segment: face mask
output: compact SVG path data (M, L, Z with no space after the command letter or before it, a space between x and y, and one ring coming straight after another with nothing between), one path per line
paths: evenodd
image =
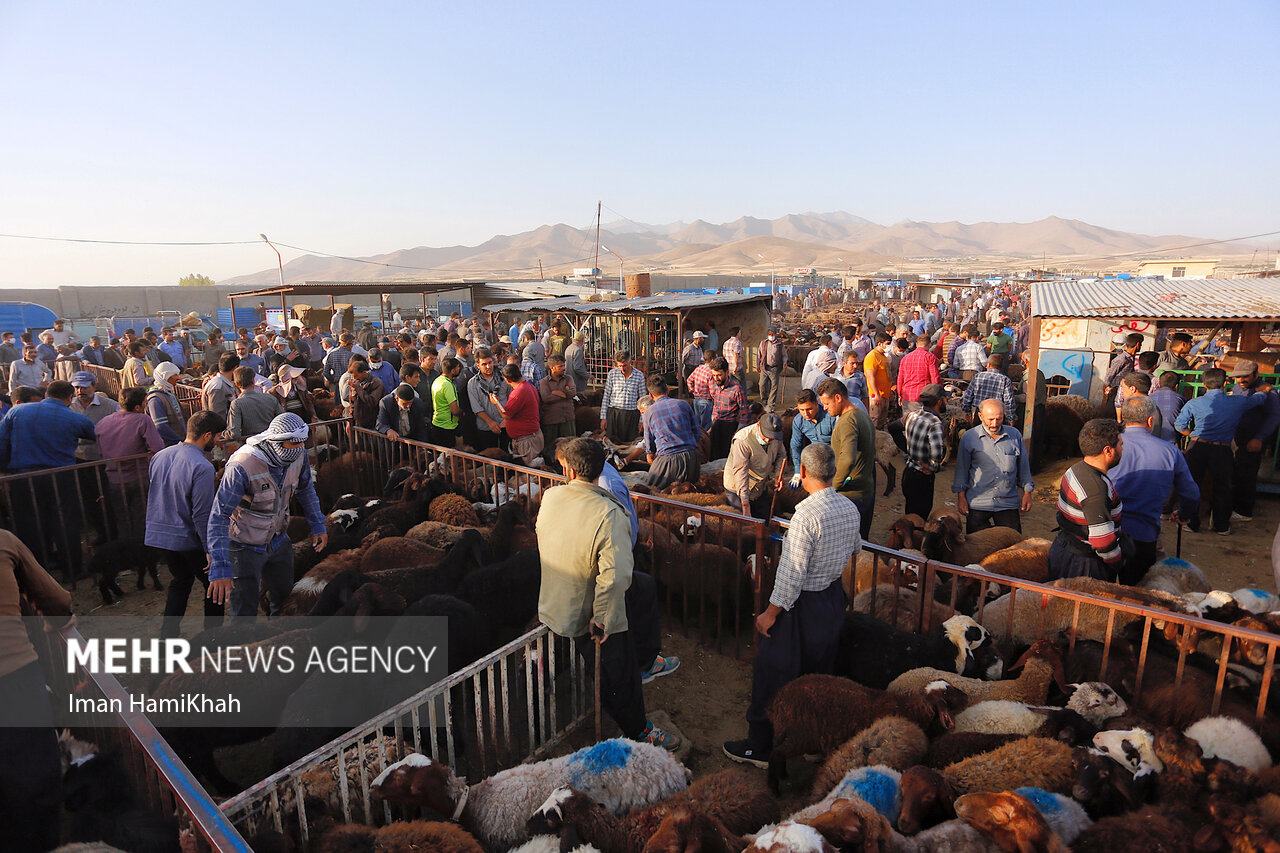
M767 446L769 442L769 439L764 437L762 434L757 433L756 437L758 442L762 446Z
M775 336L771 334L767 336L769 341L773 341L775 340Z

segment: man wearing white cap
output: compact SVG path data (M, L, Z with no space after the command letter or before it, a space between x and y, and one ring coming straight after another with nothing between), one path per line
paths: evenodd
M703 347L706 337L705 333L700 330L693 331L692 339L682 352L681 356L682 374L681 378L682 384L687 383L691 373L704 363Z
M311 544L318 553L327 546L327 533L303 445L308 436L308 425L295 414L287 413L275 417L266 431L247 440L246 445L232 455L226 465L209 518L208 531L210 599L219 604L230 598L232 622L252 622L258 609L260 585L265 585L269 597L269 616L277 616L293 584L293 550L287 532L291 499L296 495L311 530Z

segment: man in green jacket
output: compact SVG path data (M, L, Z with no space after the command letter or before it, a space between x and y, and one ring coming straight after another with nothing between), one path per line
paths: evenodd
M817 392L821 403L828 413L837 419L831 438L831 446L836 455L835 490L854 502L861 514L860 533L865 540L869 535L875 502L875 468L876 438L874 425L866 412L850 402L846 384L836 379L827 379L818 386Z
M628 511L608 490L596 485L605 465L604 447L597 441L579 438L559 443L555 454L569 482L545 491L536 526L541 564L539 619L559 636L578 639L577 648L590 662L596 650L584 640L589 633L601 656L600 695L603 708L616 722L627 739L646 741L673 751L681 746L678 737L654 727L647 719L642 690L642 676L635 635L628 626L627 592L632 583L633 559Z

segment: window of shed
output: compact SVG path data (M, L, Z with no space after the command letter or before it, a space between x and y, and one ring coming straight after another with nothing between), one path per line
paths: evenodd
M1186 277L1186 266L1174 266L1172 269L1172 277Z

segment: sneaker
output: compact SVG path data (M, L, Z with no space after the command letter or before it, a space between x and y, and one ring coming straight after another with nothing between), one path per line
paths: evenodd
M651 744L662 748L670 752L678 751L682 744L680 738L669 732L656 728L649 722L641 738Z
M1233 511L1230 517L1230 521L1250 522L1253 520L1253 516L1244 515Z
M659 655L655 659L654 663L650 670L642 675L642 683L646 684L657 678L670 674L680 667L680 659L674 656L666 657Z
M1222 536L1230 536L1233 532L1230 527L1224 530L1216 530L1214 531L1217 535Z
M725 742L722 748L725 755L734 762L750 764L760 768L768 768L768 755L761 752L751 747L749 741L745 740Z

